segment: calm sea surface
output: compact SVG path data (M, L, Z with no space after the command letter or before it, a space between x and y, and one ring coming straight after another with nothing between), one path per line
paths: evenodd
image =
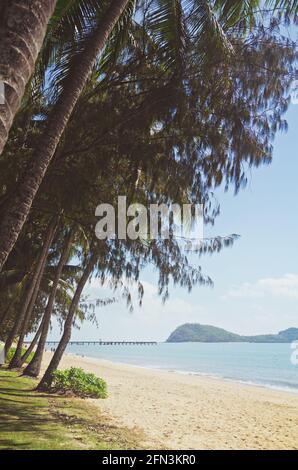
M244 383L261 385L272 388L281 389L298 393L298 366L292 365L291 358L293 351L290 344L264 344L242 343L160 343L156 346L68 346L69 353L87 356L154 369L179 373L210 376Z

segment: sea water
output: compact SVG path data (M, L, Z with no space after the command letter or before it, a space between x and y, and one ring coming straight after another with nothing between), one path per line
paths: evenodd
M144 346L124 345L114 346L86 345L82 346L74 345L69 346L67 352L116 362L177 373L209 376L229 380L250 384L254 384L298 393L298 367L293 360L294 352L290 344L222 343L159 343L154 346Z

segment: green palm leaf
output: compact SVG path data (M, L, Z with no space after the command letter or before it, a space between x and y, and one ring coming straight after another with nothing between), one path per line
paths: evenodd
M162 57L164 56L166 67L175 64L176 69L183 66L187 40L187 33L185 21L185 13L183 9L182 2L179 0L158 0L149 16L148 25Z

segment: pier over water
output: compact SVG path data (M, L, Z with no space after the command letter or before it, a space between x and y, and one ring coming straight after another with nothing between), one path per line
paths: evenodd
M91 345L107 346L121 345L125 346L130 345L139 345L150 346L157 345L157 342L153 341L105 341L99 340L101 341L70 341L68 344L69 346L74 345L80 346ZM59 341L48 341L47 340L46 345L50 346L54 346L59 344ZM30 344L30 341L26 341L25 344Z

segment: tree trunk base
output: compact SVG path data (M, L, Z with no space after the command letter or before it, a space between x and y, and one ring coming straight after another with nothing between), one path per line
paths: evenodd
M25 368L22 375L25 376L36 378L37 378L39 374L38 372L33 370L31 371L32 370L27 370L27 368Z
M13 361L8 365L8 369L10 370L19 369L17 370L21 369L22 365L22 361L20 360L15 360L17 361Z
M35 390L38 392L44 393L49 392L50 388L51 388L50 385L40 383L36 388Z

